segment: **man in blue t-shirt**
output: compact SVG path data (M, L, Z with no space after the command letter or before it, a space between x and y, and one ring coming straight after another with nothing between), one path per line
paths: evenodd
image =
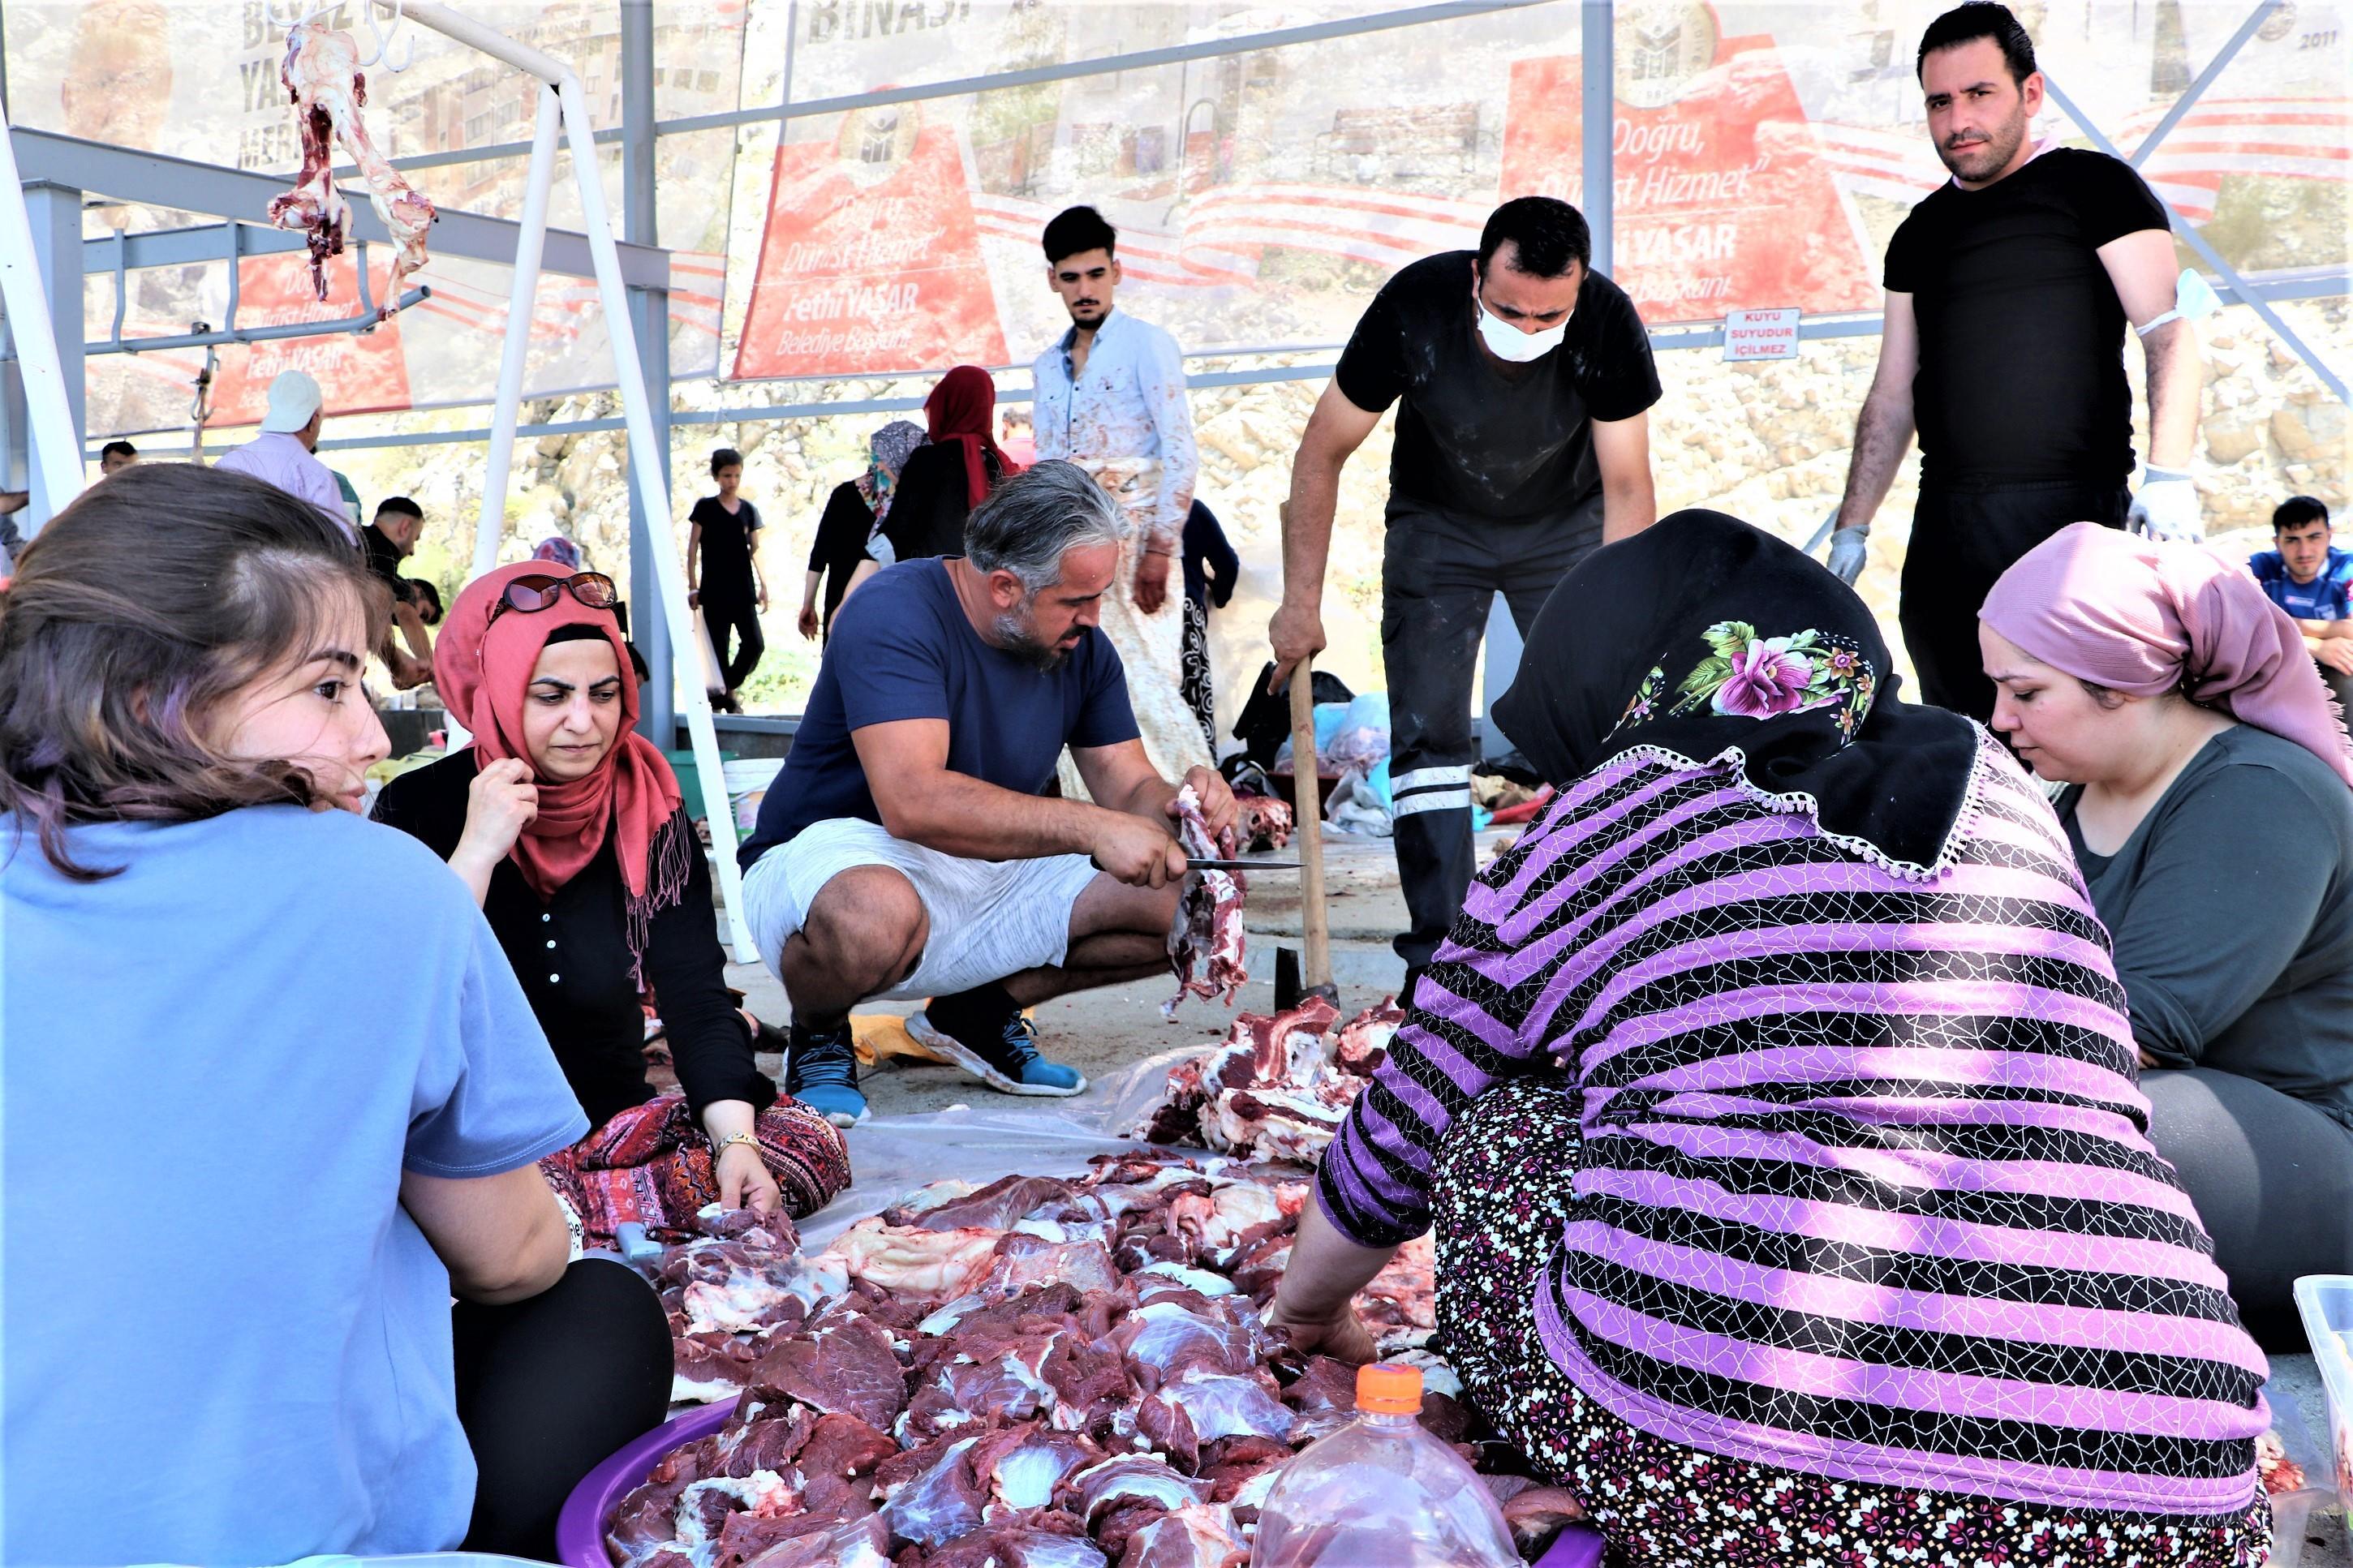
M869 997L933 998L908 1026L916 1037L1004 1093L1069 1096L1085 1089L1081 1073L1041 1058L1025 1009L1054 995L1145 977L1162 969L1187 860L1173 834L1177 786L1158 776L1145 754L1118 656L1098 627L1101 596L1113 585L1124 521L1103 491L1074 464L1050 460L1000 486L966 522L966 556L906 562L884 570L843 604L793 749L742 852L745 913L764 959L783 981L794 1009L786 1090L844 1127L864 1119L847 1016ZM1233 821L1236 804L1215 772L1196 766L1186 776L1214 834ZM1045 796L1066 745L1094 804Z
M2274 549L2252 554L2249 568L2270 598L2296 621L2323 677L2340 701L2353 707L2353 553L2333 547L2327 507L2316 498L2297 495L2282 503L2274 513Z

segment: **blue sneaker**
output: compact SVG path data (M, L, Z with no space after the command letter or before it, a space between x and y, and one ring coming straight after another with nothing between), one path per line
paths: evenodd
M834 1125L847 1130L867 1121L871 1113L866 1099L857 1087L857 1067L850 1027L847 1021L832 1029L821 1031L807 1028L797 1021L790 1026L790 1047L786 1059L785 1093L819 1113Z
M906 1019L909 1035L999 1092L1016 1095L1065 1097L1082 1093L1089 1080L1075 1068L1046 1059L1038 1050L1036 1025L1018 1009L990 1025L951 1016L945 1023L934 1021L929 1007Z

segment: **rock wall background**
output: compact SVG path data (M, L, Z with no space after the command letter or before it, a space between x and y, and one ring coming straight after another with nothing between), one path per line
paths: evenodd
M1665 395L1651 414L1653 468L1662 510L1706 504L1745 517L1802 544L1834 507L1845 479L1854 422L1876 364L1876 338L1812 341L1796 361L1726 365L1714 350L1669 351L1658 356ZM2232 550L2259 547L2273 507L2289 493L2315 494L2340 513L2348 498L2348 411L2249 310L2232 306L2200 323L2206 364L2198 476L2210 535ZM771 649L748 694L760 710L797 712L817 668L817 649L793 628L812 531L830 487L863 470L866 433L892 415L676 426L670 475L679 518L707 484L707 451L729 444L745 454L744 489L770 522L764 557L774 598L765 622ZM1203 459L1201 490L1247 563L1240 592L1212 621L1219 647L1221 709L1265 659L1264 624L1280 585L1277 506L1287 493L1290 457L1324 378L1198 391L1192 402ZM612 431L520 442L501 559L517 559L551 531L575 537L598 567L628 581L628 510L623 436ZM1326 593L1327 665L1361 690L1382 685L1377 633L1381 535L1392 421L1386 420L1348 468ZM463 576L480 498L481 446L345 452L338 459L369 501L405 492L424 503L429 523L412 567L452 592ZM1860 586L1896 646L1894 608L1918 474L1916 454L1908 460L1873 528L1872 562ZM2283 303L2280 313L2341 374L2353 373L2353 310L2340 300ZM776 388L776 401L828 402L923 395L922 383L842 382ZM525 421L540 423L617 416L618 398L603 395L526 405ZM716 409L747 392L702 382L676 389L679 411ZM406 417L403 428L464 426L480 414ZM1200 372L1285 363L1263 360L1194 362ZM2138 425L2143 424L2137 350L2126 348ZM1983 396L2002 395L2000 367L1989 366ZM329 432L358 434L371 422L353 419Z

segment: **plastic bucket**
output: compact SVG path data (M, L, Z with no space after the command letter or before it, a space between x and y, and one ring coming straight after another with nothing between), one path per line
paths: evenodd
M706 1405L677 1417L628 1443L590 1472L570 1494L559 1513L555 1535L558 1560L568 1568L610 1568L610 1559L604 1546L604 1523L626 1495L645 1481L651 1468L670 1451L718 1431L731 1416L737 1402L731 1399Z
M1599 1568L1603 1559L1606 1542L1600 1532L1587 1525L1570 1524L1563 1529L1535 1568Z
M699 819L705 816L695 754L691 749L669 750L665 754L680 784L683 804L690 819ZM738 753L723 750L719 753L723 766L738 760Z
M739 839L754 830L762 801L782 770L785 762L778 758L748 758L724 762L723 768L727 793Z

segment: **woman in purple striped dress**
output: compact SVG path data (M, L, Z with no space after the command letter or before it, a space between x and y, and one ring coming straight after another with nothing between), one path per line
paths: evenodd
M1533 628L1519 682L1496 710L1507 733L1562 791L1542 821L1478 879L1381 1071L1329 1150L1271 1318L1305 1348L1357 1355L1370 1349L1346 1302L1405 1238L1435 1228L1441 1343L1474 1403L1546 1478L1573 1493L1622 1562L1862 1568L1879 1564L2255 1565L2267 1554L2270 1518L2253 1468L2266 1363L2242 1329L2196 1211L2149 1142L2130 1029L2104 932L2048 805L1999 745L1968 720L1891 700L1886 649L1861 600L1798 551L1722 514L1686 510L1596 556L1564 581Z

